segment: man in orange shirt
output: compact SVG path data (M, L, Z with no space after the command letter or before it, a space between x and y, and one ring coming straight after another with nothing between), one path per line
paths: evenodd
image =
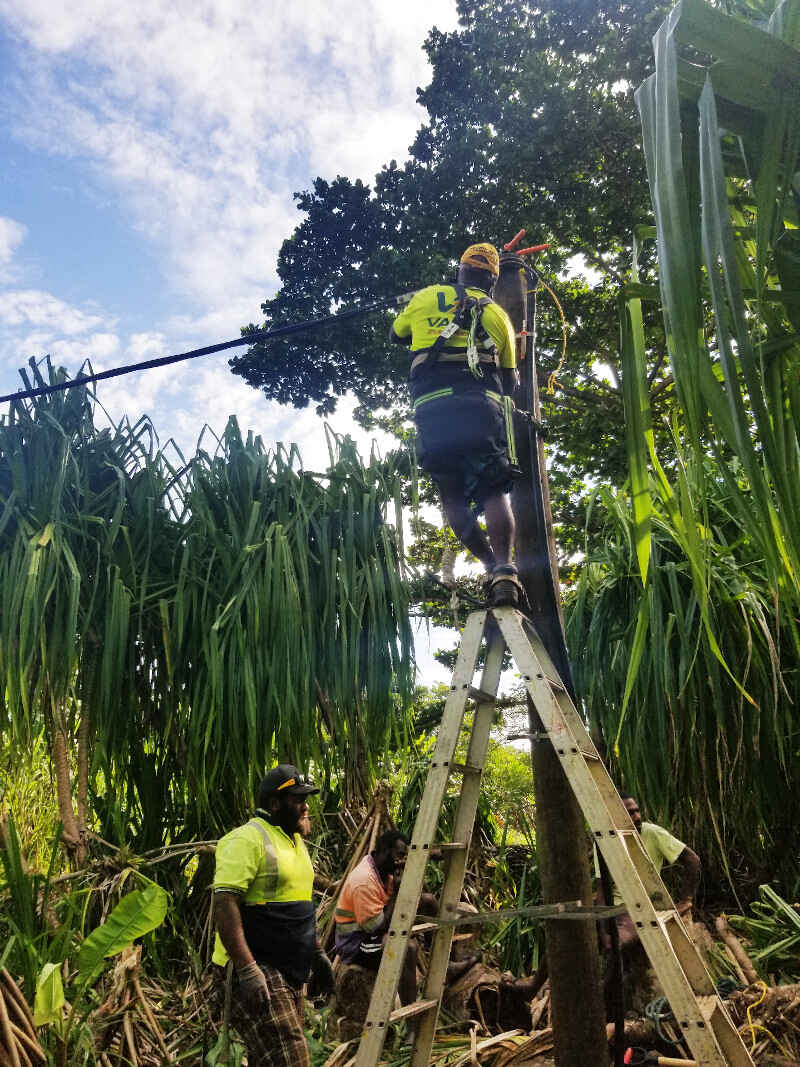
M371 970L377 971L394 907L396 889L402 874L408 849L408 839L397 830L388 830L378 838L375 850L363 858L346 879L339 897L335 913L335 938L336 952L344 963L357 964ZM416 975L417 947L412 937L409 942L398 990L402 1004L412 1003L416 998Z

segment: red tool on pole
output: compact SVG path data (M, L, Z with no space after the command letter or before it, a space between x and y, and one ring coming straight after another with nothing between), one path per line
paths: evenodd
M514 251L516 246L525 234L526 231L523 227L512 239L512 240L503 246L504 251L509 252ZM540 251L545 250L550 247L550 243L545 243L517 250L514 253L518 255L523 255Z
M663 1067L697 1067L697 1060L683 1059L661 1056L656 1052L633 1046L628 1048L624 1056L624 1063L636 1067L643 1065L659 1064Z

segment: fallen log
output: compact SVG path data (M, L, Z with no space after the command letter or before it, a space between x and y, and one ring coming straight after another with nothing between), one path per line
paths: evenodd
M715 929L738 963L748 984L756 983L760 978L753 964L739 940L730 928L724 914L715 919Z

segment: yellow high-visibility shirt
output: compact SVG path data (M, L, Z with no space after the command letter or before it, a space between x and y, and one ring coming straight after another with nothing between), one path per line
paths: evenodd
M444 328L452 321L458 297L456 289L451 285L442 284L429 286L418 292L394 320L393 329L399 338L411 338L410 352L414 353L429 349L435 342ZM516 350L513 326L506 312L496 303L490 302L482 310L481 325L494 343L498 365L503 368L512 369L516 368ZM462 328L446 341L447 351L462 348L466 352L468 340L468 331ZM476 288L467 288L467 294L478 299L485 298L487 294Z
M660 872L664 864L670 865L676 862L687 846L664 828L656 824L643 821L641 827L640 835L642 843L657 872ZM614 884L614 904L618 905L624 903ZM599 867L595 846L595 877L599 878Z
M296 833L291 838L279 827L260 818L254 818L250 822L236 828L218 841L216 852L216 865L213 887L215 892L230 892L239 895L244 904L253 905L272 903L284 904L311 901L313 888L313 867L305 845L300 835ZM225 966L228 955L217 932L212 962Z

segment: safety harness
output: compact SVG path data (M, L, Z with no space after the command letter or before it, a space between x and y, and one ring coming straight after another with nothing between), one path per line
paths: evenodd
M465 285L454 283L457 296L457 303L452 321L443 329L431 347L416 354L411 366L412 373L418 367L430 365L440 361L455 362L466 362L473 376L477 379L483 378L482 362L497 367L496 344L481 323L483 309L493 301L487 296L479 298L468 294ZM518 469L513 420L514 405L512 398L487 389L484 394L503 409L508 449L508 457L513 469ZM418 397L414 403L414 412L425 403L454 395L456 391L452 386L437 389ZM460 330L468 330L467 349L447 345L447 341Z
M475 297L468 294L465 286L454 282L457 298L453 319L441 332L430 348L417 352L411 366L411 373L419 367L433 364L439 361L452 362L466 361L471 372L476 379L484 376L480 363L496 364L496 345L482 325L481 320L483 309L493 301L488 297ZM446 344L459 330L468 330L467 349Z

